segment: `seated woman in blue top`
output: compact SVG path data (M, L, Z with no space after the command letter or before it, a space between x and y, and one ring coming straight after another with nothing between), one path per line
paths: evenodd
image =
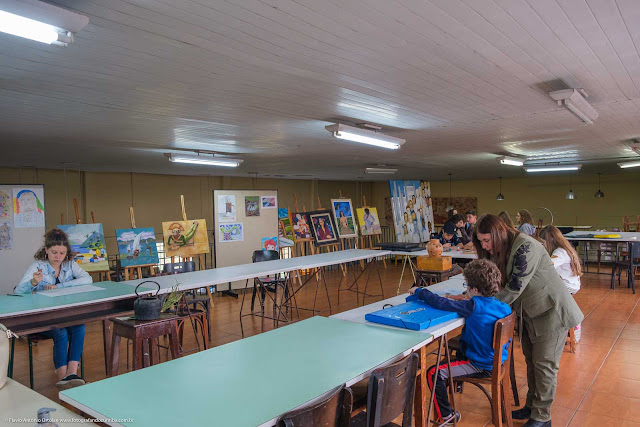
M25 294L39 291L72 286L92 284L92 277L76 263L72 261L73 256L67 235L62 230L56 229L46 232L44 246L33 256L36 260L26 271L15 292ZM53 339L54 343L53 356L55 368L59 380L56 386L62 390L86 384L84 380L77 375L79 362L82 353L85 333L85 324L61 328L54 328L41 334Z
M531 236L535 235L536 231L536 227L533 224L533 220L532 215L527 209L522 209L517 212L516 216L516 220L519 224L517 230Z
M414 294L432 306L439 309L456 312L466 319L460 339L460 347L456 355L456 361L451 363L451 374L454 378L461 376L490 377L494 360L493 337L495 322L511 314L511 307L495 298L501 287L502 277L499 269L493 262L483 259L472 261L466 266L463 273L470 299L452 300L433 294L426 288L413 287L408 293ZM432 366L427 372L427 379L431 389L436 373L439 377L436 386L436 411L444 425L453 424L454 415L459 423L461 416L459 412L454 413L450 405L446 388L449 373L447 362L436 366ZM503 362L507 359L508 353L506 345L502 357Z

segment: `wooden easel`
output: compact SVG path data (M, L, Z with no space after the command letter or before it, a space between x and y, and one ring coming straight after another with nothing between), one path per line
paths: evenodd
M322 248L326 249L326 253L342 250L342 243L340 240L335 243L318 246L312 243L312 248L315 247L317 251L316 253L322 253ZM319 210L323 209L321 203L319 195L317 198L317 209ZM344 264L340 264L340 266L343 276L346 276L346 268ZM333 230L336 235L338 235L337 230Z
M142 268L150 267L150 271L153 275L153 268L157 265L152 263L150 264L146 264L131 266L123 267L125 280L129 280L134 278L134 273L137 273L137 278L142 280ZM134 212L133 206L129 208L131 228L135 229L136 227Z
M375 245L376 243L380 243L381 239L380 234L375 235L360 236L360 240L361 246L364 249L378 249ZM366 201L366 196L362 195L363 203L362 209L369 208ZM382 260L385 268L387 267L385 258L383 256Z
M107 270L97 271L91 271L87 273L91 274L97 274L98 278L98 281L111 281L111 272L108 268ZM82 220L80 216L78 200L75 198L73 199L75 216L76 220L76 224L83 224ZM92 220L95 225L95 216L93 211L91 211ZM64 217L60 218L64 220Z

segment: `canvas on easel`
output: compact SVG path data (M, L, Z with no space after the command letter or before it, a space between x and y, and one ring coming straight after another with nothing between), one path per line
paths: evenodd
M356 229L355 217L351 199L342 198L344 199L332 199L331 203L333 211L337 224L337 231L340 239L358 237Z
M364 207L362 208L357 208L356 211L361 233L363 237L364 236L378 235L382 233L377 210L375 207Z
M421 181L415 180L411 181L395 180L390 180L390 190L396 238L396 242L418 243L430 241L430 235L434 231L433 212L431 204L431 196L430 185L428 181Z
M108 271L109 267L103 228L102 224L98 223L90 224L76 224L58 225L58 228L67 234L73 254L73 261L77 263L82 269L88 272L97 272Z
M296 243L301 242L308 242L313 241L313 236L311 230L310 220L307 212L295 212L291 214L291 220L292 226L294 233L294 239Z
M196 220L176 221L168 221L162 223L165 252L165 257L172 257L176 256L187 257L192 257L195 255L204 254L209 252L209 246L206 223L205 219L200 219Z
M328 210L318 210L320 211L309 212L308 215L314 240L316 246L320 246L339 243L339 238L336 230L337 228L332 213Z
M145 266L152 264L158 264L159 260L156 243L155 233L153 228L132 228L128 229L117 229L116 234L120 263L121 267Z

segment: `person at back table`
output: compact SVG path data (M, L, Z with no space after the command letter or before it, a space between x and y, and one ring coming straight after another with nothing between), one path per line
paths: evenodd
M505 225L511 229L516 229L516 228L508 212L504 211L503 211L498 214L498 218L502 220L505 224Z
M466 215L466 222L461 230L462 234L462 241L465 246L465 248L472 249L472 244L473 246L472 240L474 228L477 221L477 214L475 210L468 210L465 215Z
M522 209L517 212L516 216L516 220L519 224L517 230L531 236L535 235L536 231L536 227L533 224L533 220L532 215L527 209Z
M454 378L462 376L491 377L494 357L493 338L494 326L496 321L510 315L512 311L510 306L496 299L495 295L499 292L502 282L500 269L492 262L484 259L471 261L465 268L463 274L466 282L468 299L452 300L436 295L425 288L415 287L410 289L408 293L413 294L433 307L443 310L455 312L466 319L461 335L459 349L456 353L456 361L451 363L451 374ZM435 375L439 375L436 385L436 412L444 425L452 425L454 416L460 421L461 417L459 412L453 413L448 397L447 386L449 372L447 362L429 368L427 375L429 387L433 387ZM503 350L502 360L503 364L508 356L507 344Z
M462 243L460 239L456 233L456 226L452 221L447 221L444 225L438 236L439 239L444 248L447 249L455 247L462 248Z
M43 247L34 254L36 261L30 265L15 290L16 294L23 294L65 287L92 284L92 277L76 263L72 261L73 256L67 235L61 229L52 229L45 234L45 241ZM53 354L54 365L59 380L56 385L60 391L85 384L84 380L78 376L78 367L83 349L84 338L86 329L84 324L54 329L40 333L53 339L54 343Z

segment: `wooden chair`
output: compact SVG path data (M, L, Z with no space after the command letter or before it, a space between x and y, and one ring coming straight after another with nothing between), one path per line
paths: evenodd
M612 270L612 290L615 285L615 275L618 274L618 285L620 285L620 280L623 269L627 271L627 284L632 290L633 294L635 294L635 277L637 268L640 267L640 242L632 242L630 245L630 252L626 253L626 260L620 260L616 261Z
M334 427L349 427L352 405L352 392L344 384L332 390L326 398L319 402L284 414L279 417L276 422L276 427L298 427L311 426Z
M511 389L510 378L510 372L512 365L511 360L513 356L512 352L514 345L513 339L515 323L515 312L510 315L497 321L494 327L494 358L491 378L457 377L453 379L456 384L467 382L472 384L480 389L488 398L492 408L492 420L494 425L501 427L503 426L503 415L505 424L510 427L513 426L511 415L512 410L511 405L510 393ZM506 343L509 343L507 360L502 364L502 351ZM491 396L485 388L484 385L491 385Z
M418 353L413 353L401 360L387 367L374 370L369 379L367 397L366 412L361 412L351 419L351 427L364 426L368 427L391 426L399 426L392 421L402 415L402 427L412 427L413 415L413 405L419 361Z

